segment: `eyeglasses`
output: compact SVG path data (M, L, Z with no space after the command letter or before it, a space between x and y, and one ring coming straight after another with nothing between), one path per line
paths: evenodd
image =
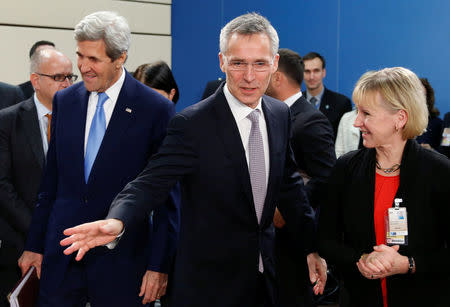
M253 70L259 72L263 72L268 71L273 63L273 60L269 62L270 61L258 61L251 63L239 60L234 60L228 61L227 59L228 66L230 70L235 71L247 71L250 64L252 66Z
M65 74L46 75L48 74L38 73L37 72L35 73L41 76L45 76L51 78L55 81L60 82L64 82L66 78L70 83L72 83L77 80L78 76L73 74L63 75Z

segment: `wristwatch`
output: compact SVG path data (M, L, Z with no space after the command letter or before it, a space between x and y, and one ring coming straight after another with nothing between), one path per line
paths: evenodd
M408 257L409 265L408 270L408 274L412 274L414 270L415 266L415 262L413 257Z

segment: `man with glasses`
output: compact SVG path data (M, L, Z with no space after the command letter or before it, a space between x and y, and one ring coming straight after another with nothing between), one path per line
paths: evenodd
M72 62L60 52L53 49L44 49L35 53L31 59L31 74L30 79L35 89L33 97L0 111L0 243L0 302L0 306L6 306L6 296L20 277L20 272L17 261L23 249L25 238L30 224L32 213L41 179L45 156L48 148L50 119L52 112L52 99L56 92L71 85L77 76L72 74Z
M155 154L166 133L166 127L175 110L173 103L133 78L123 67L128 54L131 38L131 31L125 18L113 12L102 11L85 16L75 27L77 63L83 81L57 93L53 100L52 134L43 179L23 254L19 262L23 273L32 265L36 266L40 280L38 306L85 306L88 301L92 307L121 306L131 307L140 306L164 295L171 261L170 253L175 243L178 217L176 195L163 199L171 202L153 215L154 224L150 224L150 214L141 216L140 220L127 228L121 239L121 245L109 252L110 245L99 247L82 262L75 262L73 256L65 256L59 243L63 238L64 228L99 219L106 215L110 204L118 192L141 172L151 156ZM45 71L37 71L41 81L57 82L53 79L65 79Z
M288 105L264 95L272 73L278 69L278 35L267 19L255 13L240 16L229 22L221 31L219 60L221 69L226 75L226 83L219 88L215 94L177 114L169 126L168 133L158 153L139 176L126 187L114 200L106 220L84 224L64 231L69 236L60 243L65 246L70 245L64 252L68 254L78 251L76 260L88 258L93 251L86 253L90 248L113 241L122 231L127 232L145 213L163 204L172 186L180 180L182 187L182 200L180 239L176 258L172 307L278 306L274 266L274 238L273 215L277 205L286 218L286 225L304 244L304 252L312 255L313 266L310 275L316 293L322 292L326 279L325 269L315 250L313 213L306 198L301 178L296 170L289 144L290 118Z

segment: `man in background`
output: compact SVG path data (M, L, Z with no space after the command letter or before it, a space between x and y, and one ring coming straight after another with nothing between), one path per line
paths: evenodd
M49 48L55 49L55 45L53 42L44 40L40 40L40 41L35 42L30 49L29 54L30 61L32 57L37 51L44 49ZM33 95L34 91L32 84L30 80L27 81L18 85L23 93L24 99L28 99L29 98Z
M318 213L320 205L321 197L325 191L325 183L336 160L334 151L333 130L327 118L304 98L301 91L301 85L303 78L303 61L299 54L289 49L280 49L278 52L280 57L277 71L272 76L266 94L284 102L290 107L292 119L292 131L291 144L298 168L306 184L305 188L310 204ZM313 296L309 281L307 262L305 256L295 252L295 239L285 225L285 221L281 213L277 209L274 218L274 224L276 228L276 269L280 292L280 300L283 307L313 306Z
M105 216L114 197L142 171L151 156L155 154L165 135L167 125L174 112L174 104L133 78L123 67L130 46L131 34L127 21L116 13L103 11L88 15L76 25L74 33L77 44L77 62L83 81L57 93L53 99L52 134L42 183L23 254L19 262L23 273L32 265L37 267L40 280L39 306L84 306L89 300L91 307L116 306L141 306L165 294L171 247L167 244L168 232L177 232L177 202L171 197L164 214L156 214L167 222L157 224L167 229L151 229L149 214L142 217L139 223L128 226L121 239L120 246L111 251L105 246L99 247L82 262L76 262L73 257L64 255L59 242L62 238L62 231L67 227L95 220ZM149 238L153 231L160 239Z
M50 133L50 120L52 112L52 100L56 92L69 86L76 80L77 76L72 74L72 62L60 52L53 49L45 49L37 52L31 57L30 68L31 74L30 79L36 91L32 97L15 105L0 111L0 252L0 302L0 306L6 306L6 296L20 277L20 270L16 263L22 252L41 180Z
M352 105L350 99L343 95L332 91L326 88L323 83L323 80L326 76L326 63L324 57L315 52L310 52L303 57L304 65L304 79L306 86L306 90L303 94L307 100L324 114L325 114L333 127L334 135L334 141L336 138L339 122L343 114L352 110Z

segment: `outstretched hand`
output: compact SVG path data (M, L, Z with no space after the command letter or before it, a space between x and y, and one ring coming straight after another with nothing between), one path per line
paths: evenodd
M91 249L98 246L102 246L115 240L118 235L122 232L124 226L120 220L114 219L110 219L106 220L101 220L83 224L64 230L64 235L69 236L59 243L63 246L70 246L64 250L64 254L69 255L78 250L75 260L80 261L86 253Z

